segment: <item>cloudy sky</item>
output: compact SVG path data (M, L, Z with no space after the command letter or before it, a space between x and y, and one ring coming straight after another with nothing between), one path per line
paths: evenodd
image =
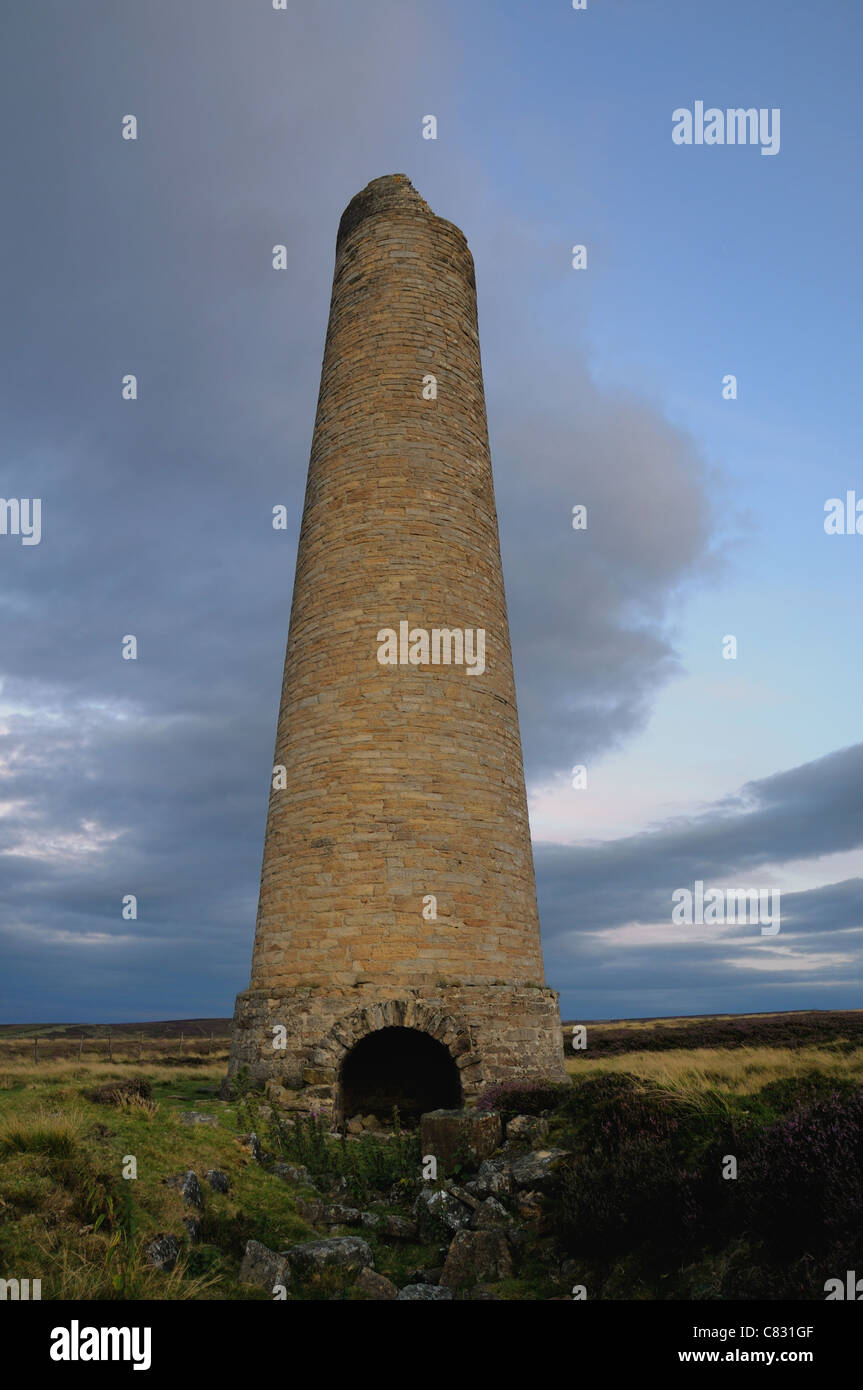
M860 389L859 8L791 0L729 0L708 10L687 0L532 0L315 0L275 11L270 0L47 0L4 8L0 23L3 188L0 497L43 499L40 544L0 534L0 1018L6 1021L147 1019L228 1014L248 977L281 670L339 215L353 194L378 175L404 171L436 212L464 228L476 260L481 339L548 975L568 1019L863 1005L863 758L860 669L862 536L825 535L824 502L862 488ZM671 894L694 884L780 890L782 931L765 937L756 925L672 925ZM673 144L672 111L694 105L780 109L781 149ZM137 374L139 401L121 401L120 378ZM139 895L138 921L120 919L125 893ZM272 271L270 248L287 245L289 271ZM139 660L120 659L125 633L138 635ZM571 269L573 244L588 245L588 269ZM272 531L276 503L288 507L289 531ZM125 114L137 115L138 141L120 138ZM588 530L572 531L575 504L588 506ZM438 140L421 138L424 115L437 115ZM738 377L738 399L721 395L726 374ZM587 788L572 788L573 765L587 767ZM722 658L726 636L737 637L737 659Z

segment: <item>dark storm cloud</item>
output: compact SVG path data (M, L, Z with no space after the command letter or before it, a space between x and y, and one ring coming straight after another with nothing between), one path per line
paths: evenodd
M528 781L540 783L619 745L645 725L657 689L682 670L668 627L669 607L681 586L707 576L716 567L712 548L714 524L707 501L705 469L693 442L643 403L597 390L586 381L550 392L547 376L540 385L549 402L544 415L514 411L507 416L497 458L522 460L523 467L504 470L502 488L504 553ZM587 530L573 531L570 517L575 504L587 506Z
M678 668L667 619L678 590L711 574L714 531L707 471L694 443L650 404L595 388L582 344L561 337L559 253L521 210L504 204L468 149L428 163L417 131L427 93L448 102L456 41L420 3L331 4L285 14L219 0L152 0L138 6L48 2L7 8L0 23L4 157L4 358L0 495L43 498L43 543L0 549L0 873L3 1017L110 1018L223 1013L246 984L294 556L322 354L337 220L348 199L373 176L404 169L438 213L463 225L474 250L506 577L529 777L543 778L619 743L644 723L653 694ZM537 856L551 934L569 930L574 882L588 926L624 920L695 858L669 832L652 842L669 863L652 878L644 844ZM726 862L732 832L720 816L702 827L704 862ZM780 793L774 817L803 821L816 785ZM126 893L139 895L139 921L123 922L119 904ZM571 531L573 503L589 506L588 532ZM139 401L121 401L120 378L138 375ZM270 269L273 243L288 247L288 273ZM271 530L273 504L286 505L292 530ZM121 117L138 116L138 142L120 139ZM119 659L124 634L138 636L139 660Z
M676 889L738 873L755 886L764 886L752 878L760 868L859 848L863 843L863 801L859 790L863 776L863 743L789 770L746 784L736 796L724 799L697 815L671 820L638 834L603 843L573 847L538 845L534 851L540 880L544 928L548 937L579 925L591 930L632 922L666 921L670 912L670 894ZM841 899L827 896L818 901L841 912ZM800 910L811 924L813 914L801 904ZM832 915L823 920L822 930L831 927ZM783 898L783 921L790 900ZM769 879L781 890L781 877Z
M564 1006L599 1018L613 998L618 1012L644 1016L654 1011L695 1013L727 1009L731 996L736 1010L768 1008L772 990L778 994L775 1007L854 1006L863 985L859 946L863 923L863 879L855 878L802 891L783 891L781 865L863 846L863 809L859 793L863 763L863 743L750 784L697 815L674 819L644 832L612 842L574 847L538 845L535 850L547 974L562 984ZM740 888L779 888L781 895L781 931L775 937L761 938L757 925L739 924L715 930L671 924L672 894L678 887L691 889L698 878L707 886L730 881ZM637 924L643 924L646 941L638 942ZM631 1009L619 1006L629 996Z
M4 442L0 495L43 498L43 542L27 549L5 538L1 551L0 882L6 1017L104 1017L225 1012L247 977L294 558L326 322L335 232L342 206L369 178L405 164L397 145L416 144L416 67L435 73L439 50L420 6L379 2L370 13L344 2L307 16L208 0L183 5L154 0L136 7L51 4L5 11L2 24L5 187L16 190L4 216ZM122 402L119 383L128 371L139 377L139 400ZM287 506L291 529L274 533L270 513L276 503ZM281 276L271 269L271 247L286 245L289 270ZM121 639L130 632L139 640L139 660L121 661ZM121 140L121 118L131 112L139 119L138 141ZM121 899L139 896L138 921L121 920Z

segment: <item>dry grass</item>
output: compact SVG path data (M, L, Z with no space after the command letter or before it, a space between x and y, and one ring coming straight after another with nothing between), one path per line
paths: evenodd
M744 1095L753 1093L769 1082L818 1072L841 1079L863 1082L863 1048L841 1053L831 1047L776 1048L751 1046L730 1049L710 1048L631 1052L590 1061L587 1054L567 1059L567 1070L571 1077L624 1072L651 1080L680 1092L719 1091Z
M71 1157L84 1130L84 1120L80 1110L73 1107L60 1108L43 1105L31 1115L6 1121L0 1129L0 1156L18 1154L44 1154L56 1157Z
M71 1084L87 1082L98 1082L127 1079L128 1074L121 1063L83 1059L80 1063L70 1058L41 1059L36 1064L31 1058L3 1058L0 1062L0 1091L20 1086L22 1081L34 1084ZM224 1078L227 1067L227 1053L224 1059L207 1059L206 1064L194 1067L194 1072L176 1066L153 1063L143 1063L147 1078L156 1083L168 1083L192 1076L201 1083L218 1083Z

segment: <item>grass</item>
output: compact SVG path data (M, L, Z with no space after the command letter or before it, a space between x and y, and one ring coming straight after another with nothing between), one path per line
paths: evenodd
M0 1080L0 1271L6 1277L41 1279L43 1300L270 1300L269 1292L237 1282L245 1245L252 1238L275 1250L322 1236L299 1214L298 1203L317 1194L268 1174L241 1141L252 1107L219 1099L224 1063L188 1067L142 1066L136 1071L152 1083L152 1102L129 1099L115 1105L98 1104L88 1097L94 1086L130 1077L128 1069L117 1064L59 1061L44 1064L21 1059L5 1063ZM402 1284L414 1269L436 1263L436 1253L421 1245L389 1244L362 1229L374 1252L375 1268ZM349 1146L349 1173L369 1181L386 1170L384 1146L364 1138ZM182 1248L178 1264L169 1274L146 1264L146 1244L164 1231L179 1236ZM198 1174L204 1195L203 1213L184 1210L181 1193L163 1180L192 1168ZM202 1178L209 1167L227 1173L231 1190L216 1194ZM218 1125L184 1125L179 1116L189 1109L214 1115ZM200 1221L200 1241L189 1243L182 1221L191 1215ZM317 1290L303 1290L304 1297L334 1297L326 1278ZM137 1177L122 1178L130 1157L135 1159ZM327 1139L326 1148L340 1154L339 1144Z
M95 1084L126 1076L123 1067L64 1063L36 1067L23 1061L6 1064L0 1083L0 1261L6 1277L42 1278L42 1299L165 1298L267 1298L267 1294L236 1283L245 1242L252 1238L283 1248L316 1234L297 1213L295 1194L288 1185L264 1172L240 1142L233 1106L216 1098L224 1066L179 1068L152 1066L145 1071L153 1086L153 1104L98 1105L86 1097ZM159 1232L184 1233L182 1195L162 1180L193 1167L201 1179L208 1168L220 1168L229 1175L230 1193L218 1195L202 1182L205 1198L200 1245L185 1244L179 1263L170 1275L146 1266L143 1247ZM218 1116L218 1126L182 1124L179 1112L193 1109ZM130 1156L136 1161L137 1178L122 1178Z
M863 1082L863 1045L832 1043L822 1047L814 1046L791 1048L749 1046L736 1048L699 1048L668 1051L636 1051L589 1061L567 1058L567 1071L572 1078L625 1072L667 1086L678 1092L694 1093L714 1091L730 1095L751 1095L770 1081L804 1077L816 1071L839 1080Z
M227 1067L221 1039L214 1042L214 1054L137 1061L137 1046L122 1055L115 1037L113 1062L97 1057L67 1055L33 1057L18 1040L0 1035L0 1275L41 1280L43 1300L268 1300L268 1292L238 1283L239 1266L248 1239L278 1249L323 1235L300 1216L299 1203L315 1194L265 1173L241 1141L254 1116L254 1103L222 1101L218 1092ZM569 1146L594 1133L578 1102L579 1082L626 1073L658 1086L673 1103L692 1142L691 1164L702 1164L702 1136L774 1123L797 1085L863 1084L863 1037L842 1035L836 1014L818 1041L804 1033L787 1046L751 1034L732 1046L641 1047L647 1027L669 1031L692 1020L632 1021L632 1051L570 1053L566 1068L575 1085L564 1115L553 1123L550 1141ZM346 1176L356 1192L334 1200L362 1206L395 1157L381 1140L363 1150L364 1138L347 1153L332 1141L294 1132L286 1138L282 1158ZM603 1264L596 1256L584 1261L577 1242L572 1256L585 1274L572 1278L610 1298L650 1298L662 1287L628 1251ZM707 1253L688 1273L681 1267L662 1279L685 1280L696 1297L718 1298L753 1257L749 1246L732 1244ZM402 1286L416 1269L440 1263L436 1247L379 1241L366 1229L357 1232L372 1245L377 1270ZM526 1259L497 1292L508 1301L531 1301L552 1296L557 1285L545 1265ZM205 1194L198 1242L186 1237L181 1193L163 1180L193 1168ZM152 1085L152 1101L129 1098L119 1105L97 1104L88 1095L95 1086L142 1074ZM179 1262L170 1274L148 1267L144 1253L149 1240L171 1231L182 1241ZM230 1192L216 1194L202 1179L208 1167L228 1173ZM215 1116L217 1125L183 1125L180 1114L191 1109ZM324 1282L310 1297L349 1297ZM135 1179L121 1176L130 1156L138 1167ZM373 1194L389 1203L388 1189ZM264 1120L253 1127L265 1138ZM176 1051L175 1037L164 1044Z

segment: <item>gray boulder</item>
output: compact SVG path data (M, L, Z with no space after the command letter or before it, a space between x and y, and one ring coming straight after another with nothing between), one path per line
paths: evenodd
M229 1191L229 1178L223 1171L215 1169L210 1169L204 1174L205 1180L214 1191L225 1194Z
M273 1175L285 1181L300 1184L311 1185L312 1181L310 1174L305 1166L277 1162L272 1164L268 1171Z
M374 1216L374 1227L381 1238L393 1240L402 1240L407 1242L416 1241L418 1234L417 1222L396 1214L386 1213ZM367 1212L364 1216L372 1215Z
M476 1230L486 1230L498 1228L509 1223L511 1219L507 1210L496 1198L489 1196L481 1205L474 1217L473 1225Z
M369 1268L364 1268L360 1273L353 1286L355 1291L359 1291L367 1301L395 1301L398 1297L398 1287L388 1279Z
M458 1288L465 1288L481 1282L491 1282L509 1277L513 1270L512 1258L506 1237L501 1232L481 1230L471 1231L464 1230L457 1233L450 1246L441 1277L441 1285Z
M510 1160L502 1157L488 1159L482 1162L477 1176L470 1185L472 1193L482 1199L492 1196L506 1195L513 1190L513 1181L510 1169Z
M374 1259L370 1246L359 1236L335 1237L302 1243L289 1249L285 1254L292 1269L299 1277L307 1278L328 1268L336 1268L348 1272L358 1272L365 1268L374 1268Z
M286 1257L255 1241L251 1240L246 1243L245 1251L239 1274L239 1282L255 1285L264 1289L271 1293L278 1283L287 1286L289 1279Z
M333 1204L322 1208L321 1218L327 1225L341 1225L358 1227L370 1224L365 1220L366 1214L356 1208L339 1204Z
M181 1190L184 1206L193 1207L199 1210L203 1208L204 1203L202 1190L198 1178L193 1170L189 1170L183 1176Z
M173 1269L179 1256L180 1250L179 1240L173 1234L159 1233L145 1248L145 1253L147 1264L153 1267L169 1272Z
M500 1146L502 1135L501 1116L496 1112L483 1112L472 1110L440 1109L422 1114L420 1124L422 1155L434 1155L445 1171L452 1172L459 1161L475 1168L481 1160L492 1154Z
M438 1285L422 1284L412 1284L404 1287L398 1292L397 1301L418 1301L451 1300L454 1296L451 1288Z
M529 1189L544 1193L551 1191L557 1186L559 1170L564 1159L569 1156L566 1150L547 1150L528 1153L511 1161L509 1166L513 1184L518 1189Z
M537 1116L526 1116L520 1115L508 1120L506 1124L506 1140L521 1143L537 1143L544 1139L549 1129L549 1121L545 1118Z
M441 1188L423 1189L418 1196L414 1205L414 1213L421 1240L432 1240L443 1237L447 1238L468 1225L471 1215L471 1210L445 1189Z

